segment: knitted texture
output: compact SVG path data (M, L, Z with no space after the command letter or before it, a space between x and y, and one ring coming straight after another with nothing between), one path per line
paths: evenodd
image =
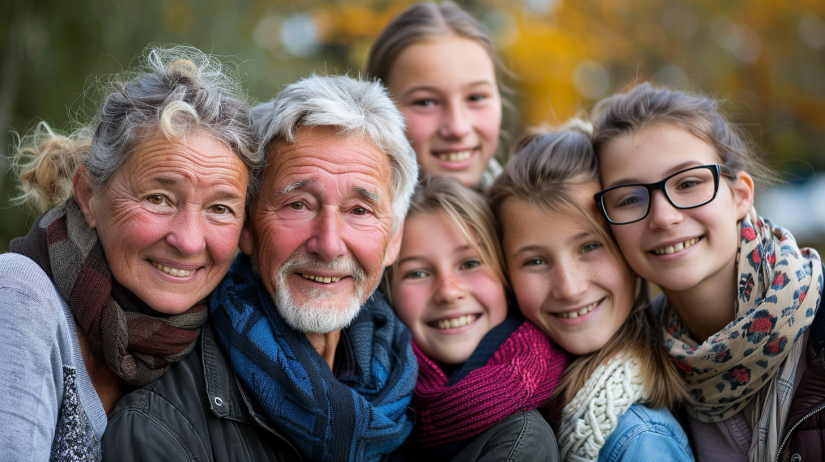
M419 366L419 375L413 399L413 406L418 418L414 432L414 445L424 454L432 453L450 444L476 436L496 424L499 420L521 411L535 409L550 397L567 362L567 354L552 344L546 336L529 322L524 322L498 349L486 365L471 372L460 381L450 386L447 377L438 365L424 355L417 346L413 347Z
M73 198L63 204L50 210L37 219L27 236L15 239L9 244L10 251L27 256L40 266L51 279L71 308L77 322L88 337L91 346L113 372L129 384L140 386L159 378L171 364L179 360L191 351L208 316L205 305L197 305L180 314L172 316L156 312L135 297L113 280L102 246L95 230L89 227L78 205Z
M331 372L328 364L317 352L304 334L289 327L279 314L271 296L253 271L249 257L239 254L227 276L213 293L209 304L218 341L228 352L233 368L242 382L252 393L272 423L285 432L311 461L377 461L397 448L409 435L412 425L406 415L415 383L417 368L410 344L410 333L394 314L383 295L376 293L369 298L346 332L351 342L355 363L354 374L340 382Z
M799 248L793 236L786 230L759 217L753 208L740 222L740 243L737 259L738 296L735 301L735 320L700 344L690 338L688 330L670 304L666 302L662 314L665 342L670 356L681 372L689 391L686 408L691 417L703 422L724 421L744 409L751 401L755 402L750 420L755 423L749 457L751 461L774 460L778 447L778 438L789 412L796 369L803 352L802 337L815 318L820 302L820 293L823 282L822 263L816 250Z
M634 403L644 398L644 388L639 372L640 366L635 357L626 358L620 354L598 367L580 390L576 394L573 400L564 407L558 430L558 438L561 460L571 460L575 457L597 461L599 452L610 434L616 428L618 420Z

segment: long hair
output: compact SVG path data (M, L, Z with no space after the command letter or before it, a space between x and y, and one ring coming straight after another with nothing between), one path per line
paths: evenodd
M488 193L493 210L499 217L508 199L514 198L540 209L563 214L594 235L602 243L626 276L626 284L636 284L636 296L629 317L604 347L592 353L578 357L566 369L554 393L564 405L571 401L598 366L620 353L635 357L642 366L641 372L646 394L646 403L655 408L666 406L673 407L684 394L684 385L663 347L660 329L651 310L646 282L634 274L623 258L603 219L571 197L571 192L580 185L599 180L598 162L590 139L592 128L585 122L573 120L555 131L535 131L521 138L516 144L509 162ZM502 226L498 235L502 237Z

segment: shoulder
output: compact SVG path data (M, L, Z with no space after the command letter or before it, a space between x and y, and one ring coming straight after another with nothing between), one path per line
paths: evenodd
M628 409L618 420L616 429L609 435L599 455L599 461L636 460L645 460L655 458L661 460L664 453L671 457L663 460L694 460L688 442L687 436L670 411L665 408L652 409L637 403Z
M522 462L550 462L559 460L559 453L555 435L549 425L541 415L539 411L535 410L518 412L501 420L493 426L474 438L467 446L452 459L453 462L466 461L480 462L495 461Z
M56 305L61 306L62 299L49 276L33 261L25 256L12 253L0 254L0 304L4 305L21 307L25 306L30 314L45 315L53 318L55 314L51 308ZM38 307L47 307L50 309L43 309ZM33 314L30 310L36 310Z
M208 460L208 432L207 419L208 407L204 409L203 399L205 392L200 348L196 347L193 351L180 361L172 365L161 378L122 397L110 414L107 429L103 438L104 460L138 460ZM131 458L124 459L127 453Z

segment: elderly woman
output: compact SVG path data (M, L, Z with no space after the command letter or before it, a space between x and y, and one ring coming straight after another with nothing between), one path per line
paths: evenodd
M190 352L208 315L204 300L227 273L236 250L243 223L250 171L258 167L257 142L250 125L249 104L236 78L226 73L227 66L191 47L165 49L148 49L138 67L110 80L99 92L104 97L91 124L67 137L58 135L43 123L19 144L17 155L23 194L19 200L47 211L36 220L29 234L10 243L11 252L0 256L0 399L0 452L5 460L99 460L107 413L128 387L140 386L160 377L170 365Z

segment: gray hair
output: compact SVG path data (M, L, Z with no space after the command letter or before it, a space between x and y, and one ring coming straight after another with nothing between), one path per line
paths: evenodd
M18 144L15 155L23 192L17 203L29 203L42 211L63 202L71 196L71 182L78 164L85 166L89 174L90 187L98 191L106 187L114 174L145 137L160 133L169 139L178 139L197 131L205 133L226 144L254 173L260 166L261 160L256 136L252 126L249 98L242 89L236 66L231 66L190 46L163 48L149 46L144 52L137 65L112 77L89 90L101 101L91 123L66 136L56 132L43 122ZM251 178L247 194L250 198L257 186Z
M272 141L294 142L297 129L301 126L312 127L336 127L341 129L341 133L362 136L366 133L375 147L389 156L391 170L390 181L392 197L393 231L401 223L407 212L417 179L418 167L415 154L406 137L403 117L388 96L384 87L378 82L371 82L344 76L320 76L314 75L287 86L271 101L253 107L253 119L260 141L260 154L263 159L268 155Z

